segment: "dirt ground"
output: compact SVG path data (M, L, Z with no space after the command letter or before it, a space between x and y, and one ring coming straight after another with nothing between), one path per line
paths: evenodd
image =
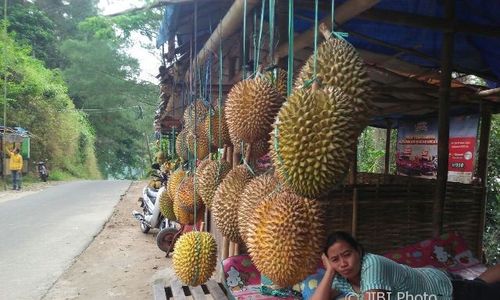
M158 279L169 279L174 272L170 269L171 259L165 257L165 253L157 247L155 239L157 230L152 230L147 234L143 234L140 230L138 222L132 216L131 212L139 209L138 199L146 182L133 182L129 189L116 206L113 214L102 230L88 247L61 276L42 299L152 299L152 283Z

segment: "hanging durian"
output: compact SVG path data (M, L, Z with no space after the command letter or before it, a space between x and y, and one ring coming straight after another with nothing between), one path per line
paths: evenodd
M186 176L182 181L179 186L176 195L178 202L179 206L183 209L188 212L194 212L195 205L202 205L201 200L194 186L194 176Z
M272 152L273 163L280 175L291 188L298 194L305 197L315 198L329 191L342 181L348 170L349 164L359 133L359 123L353 122L351 118L354 109L350 98L338 89L328 88L323 90L303 89L296 89L282 107L275 122L270 141Z
M217 247L215 239L210 233L206 232L191 231L193 232L184 233L175 244L172 259L173 267L176 274L183 283L190 286L197 286L204 283L209 280L215 270L217 258Z
M224 110L222 108L220 112L222 121L219 121L219 110L216 106L213 111L211 116L205 119L205 126L207 133L209 133L211 137L211 142L214 147L218 148L220 142L221 149L225 145L231 145L231 140L229 134L227 123L225 116ZM222 133L219 136L219 130Z
M197 124L202 124L204 121L208 111L207 107L205 106L201 100L198 100L193 103L192 103L185 109L183 117L184 125L184 127L188 129L188 130L192 130L193 129L195 125L195 120Z
M173 208L173 199L171 199L168 192L166 187L161 187L158 192L157 197L157 201L159 201L160 206L160 210L163 216L167 219L172 221L176 221L176 219Z
M338 87L345 93L350 96L353 101L358 101L362 104L366 101L370 100L372 96L372 91L371 84L362 60L359 56L354 47L344 40L333 38L329 38L320 45L317 50L316 77L323 86L327 86ZM295 86L297 88L302 88L307 81L312 79L314 75L314 54L306 62L299 74Z
M248 220L249 226L247 236L247 247L252 260L259 271L272 280L274 284L283 287L293 286L315 271L317 267L325 241L325 233L323 211L317 201L301 197L289 192L280 192L272 195L260 203L256 208L252 218Z
M189 156L187 143L186 142L186 136L188 132L186 129L182 129L176 138L176 150L177 154L182 160L187 161Z
M253 177L251 172L243 165L239 165L234 168L227 174L222 182L217 189L212 202L212 212L217 226L221 233L230 240L236 243L242 242L239 232L238 225L238 213L239 201L241 197L241 193L246 185L250 180Z
M280 68L276 68L276 69L271 70L264 73L264 79L265 79L271 83L279 91L283 98L287 98L287 72L284 70Z
M245 187L242 193L238 209L238 226L240 235L245 243L247 242L247 238L248 224L249 220L253 218L253 214L259 203L272 193L277 193L282 190L278 187L280 181L272 175L268 174L264 174L252 179Z
M194 224L194 210L193 212L189 212L183 209L179 204L179 200L177 197L173 202L173 209L178 223L185 225L190 225ZM203 213L205 208L204 208L203 204L200 203L197 207L196 212L197 212L196 217L198 221L202 220L204 214Z
M175 199L176 197L177 191L181 183L186 175L186 172L180 168L179 168L171 174L167 183L167 188L169 195L171 199Z
M233 86L228 95L225 106L225 112L231 140L242 140L247 143L255 142L264 138L268 134L271 129L271 125L281 105L285 99L281 95L279 91L270 83L267 80L260 78L250 79L241 81Z
M196 142L196 159L203 160L209 153L209 146L205 128L204 123L197 125L196 133L191 131L186 134L186 140L189 151L194 155L195 151L195 140Z
M211 210L212 200L219 185L232 168L229 162L222 160L219 161L212 161L208 164L204 168L199 177L197 177L198 181L199 194L202 200L206 206Z

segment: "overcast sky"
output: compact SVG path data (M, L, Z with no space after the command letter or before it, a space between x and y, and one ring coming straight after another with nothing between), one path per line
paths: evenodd
M156 41L149 41L147 38L135 33L132 37L135 42L134 46L128 49L127 52L132 56L138 60L141 66L141 71L140 78L158 85L158 81L154 76L158 73L158 69L161 63L161 54L159 50L155 50L153 54L148 50L141 46L141 44L147 44L154 47ZM141 0L100 0L98 6L104 15L120 12L130 8L143 6L145 2Z

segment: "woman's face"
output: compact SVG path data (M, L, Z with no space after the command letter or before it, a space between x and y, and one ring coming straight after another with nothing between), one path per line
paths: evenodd
M338 273L343 277L349 280L355 280L360 273L361 267L361 256L359 251L351 246L350 244L342 240L338 240L338 241L328 248L327 255L332 264L334 270Z

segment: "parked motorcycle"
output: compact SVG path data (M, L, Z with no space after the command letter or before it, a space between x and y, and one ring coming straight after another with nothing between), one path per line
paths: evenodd
M43 182L47 182L49 174L48 171L46 164L46 161L39 161L37 164L37 168L39 176L39 177Z
M148 185L143 189L143 193L139 200L143 212L133 211L132 215L140 222L140 228L143 233L148 233L151 228L157 228L161 230L166 227L170 225L169 221L165 219L162 215L160 211L160 201L157 201L159 193L161 193L165 191L164 183L166 183L168 179L168 174L160 171L160 168L158 164L152 164L153 172L151 176L159 179L161 183L161 186L158 190Z

